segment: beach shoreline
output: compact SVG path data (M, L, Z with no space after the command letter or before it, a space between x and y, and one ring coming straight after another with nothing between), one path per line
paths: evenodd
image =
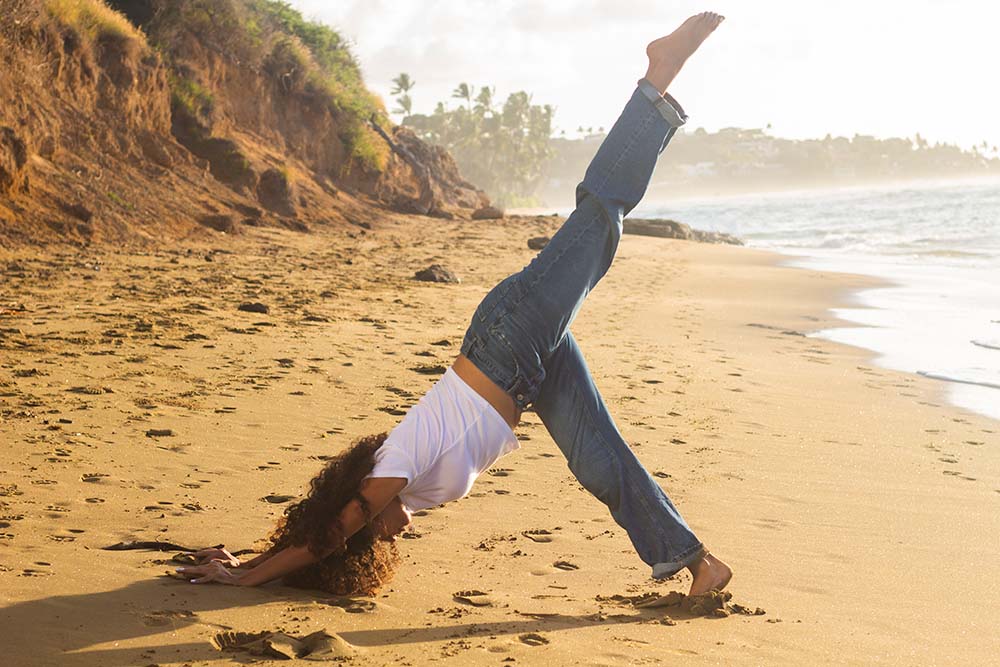
M617 665L681 659L694 664L867 664L988 663L1000 647L993 635L1000 613L978 600L996 599L1000 557L984 535L1000 535L1000 422L944 404L941 382L874 367L869 351L808 335L843 323L830 312L876 282L866 277L788 267L784 255L751 249L625 235L613 268L589 299L573 329L619 428L707 546L734 566L733 601L767 613L710 620L635 608L614 597L687 589L688 578L655 583L605 509L578 486L534 412L516 428L522 446L479 480L469 497L416 517L414 538L401 541L403 564L395 580L376 598L351 602L287 588L197 587L156 576L170 567L169 553L100 551L114 542L143 539L247 547L266 534L285 505L272 499L300 494L323 460L356 437L390 428L454 357L472 309L494 282L531 261L526 239L554 232L558 218L470 223L389 215L368 230L295 232L262 228L212 244L158 251L30 250L0 255L7 272L0 300L0 395L3 481L0 486L0 615L13 665L225 664L247 656L220 652L209 641L222 628L248 632L282 629L296 636L323 629L348 643L352 664L496 662ZM413 273L443 263L463 280L454 286L415 282ZM981 577L957 577L941 567L959 556ZM470 605L453 594L474 589L488 594L488 605ZM243 303L262 303L268 313L240 311Z

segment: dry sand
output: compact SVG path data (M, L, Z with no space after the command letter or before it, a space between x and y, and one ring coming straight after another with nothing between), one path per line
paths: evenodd
M573 327L623 432L708 546L735 567L731 601L766 614L693 619L674 607L639 608L623 598L687 589L687 576L656 584L601 505L579 488L536 416L528 412L517 430L523 447L481 478L470 497L417 516L413 537L401 543L405 562L391 586L375 599L346 600L284 587L195 586L163 577L171 553L99 550L103 545L138 539L245 548L267 533L284 506L265 496L297 496L327 457L357 436L390 428L437 376L420 372L451 361L474 306L493 283L530 260L526 239L555 229L555 219L474 223L389 218L368 232L299 234L264 229L205 248L143 254L94 250L6 255L0 293L0 631L4 665L204 665L270 661L225 647L217 633L279 631L298 637L325 630L324 649L355 664L827 664L987 664L997 658L1000 620L1000 424L946 405L935 382L875 368L865 352L801 335L832 323L826 313L864 279L779 267L777 257L754 250L627 236L614 266ZM451 267L464 280L459 286L416 283L412 273L437 261ZM243 302L265 303L268 315L238 311Z

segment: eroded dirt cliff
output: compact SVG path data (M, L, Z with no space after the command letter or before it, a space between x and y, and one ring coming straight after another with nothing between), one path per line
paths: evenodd
M307 231L312 225L363 224L384 208L460 218L489 203L484 194L462 179L450 155L389 123L379 100L363 89L355 64L345 49L342 61L331 62L329 53L340 56L333 31L318 32L327 51L319 53L314 33L295 34L316 25L283 13L288 7L266 0L117 1L108 6L98 0L0 0L0 243L162 242L221 233L238 233L243 226L272 225Z

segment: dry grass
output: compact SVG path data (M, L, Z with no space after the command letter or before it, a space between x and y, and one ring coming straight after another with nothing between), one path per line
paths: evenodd
M49 14L58 22L93 40L101 37L112 36L127 40L133 40L142 46L146 46L145 35L131 24L125 16L110 8L101 0L45 0L45 6Z

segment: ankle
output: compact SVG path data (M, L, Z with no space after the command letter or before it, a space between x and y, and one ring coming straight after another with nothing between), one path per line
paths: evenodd
M695 556L686 567L693 576L698 576L699 572L702 572L709 565L706 559L709 555L708 549L702 549L702 551Z
M651 60L644 78L652 84L661 95L665 93L667 89L679 72L683 63L660 61L655 61Z

